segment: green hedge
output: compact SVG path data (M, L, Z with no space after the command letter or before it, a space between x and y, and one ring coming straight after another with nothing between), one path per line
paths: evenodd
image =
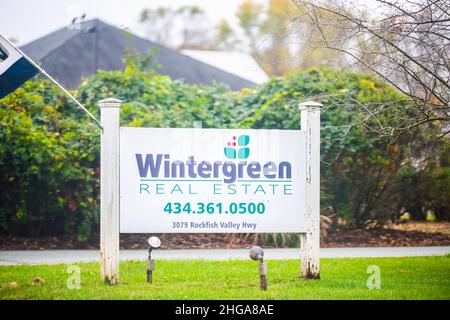
M128 126L170 127L192 127L195 121L201 121L205 128L268 128L299 129L300 114L297 104L314 96L320 97L325 106L322 115L322 213L345 219L358 227L372 222L382 223L388 218L396 218L401 207L416 211L423 206L433 208L440 218L449 218L449 163L445 163L448 141L434 139L440 132L440 128L427 125L411 129L409 133L394 138L379 133L375 128L395 126L399 121L413 115L405 111L406 99L390 87L366 75L327 68L314 68L294 74L285 79L274 78L264 85L232 93L224 86L191 86L180 81L142 71L132 63L123 71L99 72L85 81L76 92L77 98L98 116L97 101L107 97L119 98L125 102L121 112L121 125ZM56 234L77 234L80 240L86 239L93 231L98 230L99 216L99 131L79 109L62 95L47 81L37 79L28 83L0 101L0 233L27 235ZM429 141L433 141L433 157L429 157ZM377 113L376 118L368 116L368 110Z

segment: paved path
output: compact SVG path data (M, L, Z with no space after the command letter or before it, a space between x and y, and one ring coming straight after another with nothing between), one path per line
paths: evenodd
M63 263L94 262L99 260L99 250L35 250L33 251L0 251L0 265L31 264L52 264ZM349 248L323 248L320 253L322 258L339 258L370 257L390 257L443 255L450 254L450 246L437 246L435 247L371 247ZM214 260L237 259L248 259L248 249L182 249L174 250L154 250L153 257L157 259L201 259ZM299 259L299 249L265 249L265 256L267 260L280 259ZM147 250L120 250L120 256L121 260L143 260L147 258Z

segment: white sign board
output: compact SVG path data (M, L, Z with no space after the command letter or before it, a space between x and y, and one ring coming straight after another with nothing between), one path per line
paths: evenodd
M306 166L305 133L299 130L254 130L208 129L130 128L121 127L120 132L120 233L261 233L268 232L299 233L306 232Z

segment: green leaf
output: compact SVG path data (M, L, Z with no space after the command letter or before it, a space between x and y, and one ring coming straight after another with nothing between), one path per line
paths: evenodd
M224 147L224 153L227 158L231 159L235 159L236 157L236 150L234 148L230 148L226 147L225 149Z
M240 137L239 135L238 141L238 145L241 146L247 146L249 143L250 138L249 135L241 135Z
M250 153L250 149L248 148L240 148L238 152L238 158L240 159L244 159L248 158L248 157Z

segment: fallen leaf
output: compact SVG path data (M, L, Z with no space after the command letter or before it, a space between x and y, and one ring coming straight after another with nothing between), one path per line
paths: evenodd
M36 285L44 284L45 282L45 280L41 277L37 277L33 279L33 284Z

